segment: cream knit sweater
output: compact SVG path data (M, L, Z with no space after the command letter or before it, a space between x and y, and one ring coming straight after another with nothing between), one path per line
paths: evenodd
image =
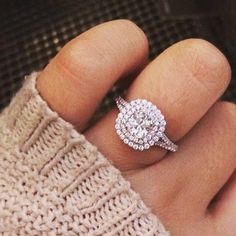
M0 117L0 235L6 236L11 235L51 235L63 235L67 236L82 235L141 235L153 235L164 236L168 235L160 221L144 204L137 193L132 190L129 183L122 177L120 172L91 144L69 124L52 111L38 93L35 86L37 73L33 73L26 80L22 89L16 94L11 103L2 113Z

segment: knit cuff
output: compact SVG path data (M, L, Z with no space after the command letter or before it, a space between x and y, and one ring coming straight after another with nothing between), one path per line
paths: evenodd
M31 187L38 190L34 194L33 204L46 195L49 200L53 210L57 204L57 213L50 224L44 222L43 217L41 218L41 224L45 224L44 230L35 228L34 221L28 228L35 232L53 232L57 232L56 235L150 235L167 236L168 234L163 226L156 216L152 214L142 201L139 195L132 190L129 183L122 177L120 172L97 150L97 148L87 141L84 136L78 133L73 126L59 117L57 113L52 111L38 93L36 86L37 73L34 73L27 77L23 87L16 95L9 106L4 110L0 117L0 133L1 135L0 146L16 157L17 157L18 169L28 176L26 181L34 181ZM40 216L50 214L41 205L35 203L39 208ZM34 213L37 215L37 208Z

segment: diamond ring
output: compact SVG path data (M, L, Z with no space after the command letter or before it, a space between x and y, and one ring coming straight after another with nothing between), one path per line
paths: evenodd
M123 98L119 97L116 100L117 107L120 111L116 120L115 128L118 135L123 141L126 144L133 148L133 149L142 151L148 149L152 146L157 145L168 150L173 152L177 151L178 146L173 143L164 133L166 124L165 118L159 109L155 105L148 101L144 99L137 99L130 102L125 101Z

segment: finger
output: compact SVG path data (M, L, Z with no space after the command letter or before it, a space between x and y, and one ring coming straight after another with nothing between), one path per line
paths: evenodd
M205 213L208 206L211 201L217 193L228 180L236 168L236 148L235 144L236 124L236 110L235 105L225 102L221 102L216 104L189 134L182 140L179 152L172 155L150 168L149 171L156 176L157 184L161 189L164 184L177 192L180 191L177 195L183 204L188 202L191 209Z
M219 235L236 235L236 229L235 225L236 219L236 169L234 173L224 187L221 189L219 194L217 194L217 197L211 207L211 216L215 221L215 222L218 227Z
M80 35L76 38L69 42L49 64L42 73L38 81L38 88L44 99L48 102L52 109L56 111L66 120L72 123L82 130L104 96L115 82L119 78L131 72L142 65L147 60L148 46L146 37L142 31L133 23L127 20L117 20L99 25Z
M145 98L158 106L166 117L167 123L167 136L174 141L178 140L186 134L207 111L223 92L228 84L230 77L230 69L227 61L221 52L209 43L202 40L193 39L186 40L176 44L168 49L154 60L151 64L147 66L131 86L128 92L127 99L129 100L137 98ZM123 170L127 170L142 167L157 161L161 159L165 153L163 149L155 147L143 152L135 151L124 144L117 136L114 127L114 123L119 110L115 109L85 134L87 137L100 148L100 150L112 160L116 166Z

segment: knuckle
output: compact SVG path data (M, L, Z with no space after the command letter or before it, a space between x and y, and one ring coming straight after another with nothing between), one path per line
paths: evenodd
M132 33L135 33L140 34L141 37L145 37L146 39L146 35L145 34L139 26L132 21L127 19L122 19L114 21L115 22L121 27L127 30L128 31L132 31Z
M114 20L100 25L96 27L91 31L87 31L71 41L61 50L57 56L57 61L64 70L78 76L78 74L82 76L86 74L86 78L89 76L97 78L98 70L104 72L111 73L111 66L114 73L120 68L113 65L123 65L123 61L121 61L122 56L129 50L136 57L141 58L147 54L148 49L146 36L140 28L132 22L128 20ZM104 67L107 70L103 70Z
M127 19L121 19L113 21L114 23L114 27L115 25L123 32L125 32L125 36L129 35L130 39L135 40L133 41L139 40L139 44L142 43L145 45L148 45L148 41L146 36L142 29L136 24L132 21Z
M218 108L224 115L228 117L232 117L235 121L236 123L236 105L233 103L225 101L220 102L218 104Z
M236 131L236 106L234 103L223 101L225 102L218 102L216 105L216 109L215 114L218 115L220 120L221 120L223 126L224 122L227 127L228 125L229 130L230 130L234 132Z
M216 89L221 90L225 89L229 82L231 77L231 69L228 61L222 52L218 49L212 44L205 40L201 39L189 39L179 42L179 49L182 50L182 54L184 54L185 62L187 68L200 83L208 89Z
M91 76L89 75L97 77L96 76L97 72L100 67L99 65L105 64L104 59L105 61L104 53L102 50L95 47L91 40L84 38L86 39L76 39L80 42L74 42L73 45L68 45L64 48L62 52L58 54L56 58L56 62L58 63L60 68L71 75L77 77L82 77L86 75L86 77Z

